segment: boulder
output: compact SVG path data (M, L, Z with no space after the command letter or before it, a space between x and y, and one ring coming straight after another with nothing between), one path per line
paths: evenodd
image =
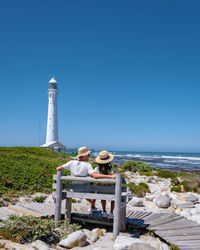
M13 250L36 250L35 248L30 245L16 243L8 240L0 240L0 249Z
M200 214L200 208L198 207L194 207L196 208L191 209L191 214L194 215Z
M158 249L154 247L149 244L142 241L141 239L135 238L124 236L118 236L114 243L113 248L113 250L156 250Z
M176 209L179 208L185 209L186 208L193 208L194 206L195 205L191 202L181 201L177 199L173 199L171 202L172 207Z
M106 229L94 228L96 229L94 229L91 231L90 231L86 229L83 230L83 231L85 234L88 240L93 243L97 241L99 238L99 237L107 235L106 234Z
M168 191L171 185L170 182L165 182L160 184L160 188L161 192L166 191Z
M198 214L194 215L191 216L191 220L192 220L198 223L200 222L200 215Z
M68 235L66 239L61 240L59 243L60 246L68 248L72 248L76 246L78 246L83 247L86 243L86 237L85 233L79 230L79 231L74 232Z
M113 250L129 250L129 249L131 250L133 245L133 244L138 243L142 243L142 241L138 239L126 236L117 236L116 240L114 241Z
M170 206L171 202L170 203L171 199L169 197L165 196L161 196L155 199L154 200L155 204L160 208L168 208Z
M143 199L142 198L134 197L133 197L129 203L131 206L135 206L138 207L143 206Z
M31 243L31 246L38 250L49 250L50 248L46 243L40 240L36 240L36 241Z
M106 234L106 229L104 229L96 228L91 231L94 233L98 233L96 234L100 237L101 236L105 236Z
M185 200L193 203L194 204L195 204L199 203L199 198L197 196L193 195L188 195L190 196L186 196L185 199Z
M152 200L156 198L156 196L154 194L146 193L145 199L148 201L154 201Z
M186 210L184 210L179 214L182 216L188 218L191 216L191 212Z

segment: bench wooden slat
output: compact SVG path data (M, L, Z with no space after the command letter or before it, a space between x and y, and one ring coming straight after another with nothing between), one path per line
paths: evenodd
M63 176L62 175L61 180L69 181L82 182L92 183L96 182L94 183L110 184L114 184L116 183L116 179L107 179L109 178L101 179L97 179L90 177L79 177L67 176ZM53 175L53 180L57 180L57 175Z
M108 200L115 200L115 195L108 194L104 194L88 193L78 193L74 192L66 191L66 198L70 198L85 199L93 199Z
M112 191L114 194L115 189L115 186L114 185L110 186L86 186L85 184L85 186L81 184L82 185L78 184L62 184L62 189L71 189L75 192L84 190L84 192L92 192L96 191L103 192L107 192L111 193ZM57 186L56 183L53 183L54 184L52 186L55 190Z

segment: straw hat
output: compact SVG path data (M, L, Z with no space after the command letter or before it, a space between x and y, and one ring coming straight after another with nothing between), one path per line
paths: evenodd
M114 155L110 154L105 150L103 152L102 150L96 158L95 161L98 163L103 164L108 163L112 161L114 157Z
M80 147L78 150L78 154L77 157L84 156L85 156L89 155L91 151L90 152L86 146L82 146L84 147Z

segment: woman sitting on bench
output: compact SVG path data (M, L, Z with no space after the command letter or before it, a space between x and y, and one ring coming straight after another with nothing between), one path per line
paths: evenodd
M95 172L106 175L112 175L116 172L115 171L112 167L111 162L114 158L114 155L110 154L107 151L103 150L105 151L101 151L98 156L97 156L95 160L98 164L98 166L95 170ZM110 214L107 214L106 207L106 200L101 200L102 207L103 211L103 217L113 218L114 202L115 201L111 201L110 212Z

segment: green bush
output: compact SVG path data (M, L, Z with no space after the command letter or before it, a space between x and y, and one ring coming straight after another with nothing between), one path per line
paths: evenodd
M81 227L75 224L70 224L66 221L60 221L55 227L55 223L53 219L44 219L38 218L31 216L22 216L10 215L7 220L1 222L0 232L0 236L5 239L6 239L21 243L29 243L37 240L41 240L48 243L54 243L58 242L61 238L65 237L69 234Z
M43 203L43 202L46 198L46 196L40 195L42 196L37 196L32 199L33 202Z
M5 206L5 202L2 200L0 200L0 207L1 207Z
M121 168L123 168L121 169L125 171L138 172L144 172L151 171L156 169L155 167L151 167L149 164L139 161L129 160L123 163Z
M182 177L180 178L185 179L181 182L181 186L182 185L184 186L184 190L187 192L193 192L191 191L198 193L200 190L200 176L192 173L188 173L188 175L182 175Z
M155 172L148 171L146 172L140 172L141 177L142 175L147 176L156 176L158 174Z
M173 179L174 178L175 180L176 176L176 173L171 171L165 170L161 170L157 173L157 177L158 176L162 178L169 178Z
M180 183L178 179L176 178L172 178L171 181L172 185L175 186L179 185Z
M171 187L170 191L173 192L173 191L177 192L181 192L181 186L173 186L175 187Z
M150 192L149 186L145 183L142 182L137 185L133 182L131 182L127 185L129 188L129 189L135 196L140 197L144 197L147 192Z

